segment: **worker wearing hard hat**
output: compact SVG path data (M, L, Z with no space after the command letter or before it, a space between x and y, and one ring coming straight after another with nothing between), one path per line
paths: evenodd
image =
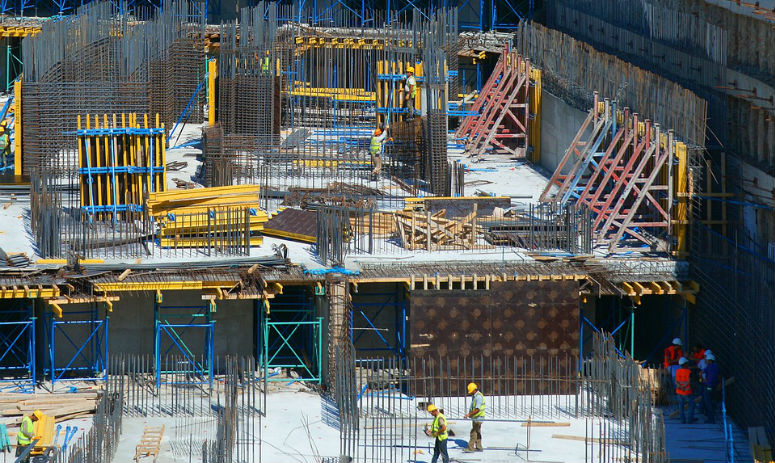
M672 342L671 346L667 347L664 352L664 367L670 371L673 380L675 380L675 373L678 368L679 364L678 362L680 358L685 357L682 348L682 343L680 338L674 338Z
M691 371L689 368L689 360L682 356L679 360L679 367L676 371L676 375L675 379L676 383L675 391L678 399L680 414L682 423L692 423L694 419L695 402L692 396L693 392L691 386ZM685 406L689 406L688 422L685 413Z
M269 73L271 68L270 51L266 49L265 56L261 62L261 67L262 73L267 74Z
M373 165L372 173L372 177L374 180L378 179L381 173L382 165L382 161L381 157L385 140L387 138L389 126L385 126L385 131L379 128L375 129L372 137L371 137L369 150L371 157L372 167Z
M10 150L11 147L10 142L9 132L7 127L7 123L4 119L0 124L0 154L2 166L0 166L4 168L8 165L10 158L11 151Z
M24 453L24 452L31 444L34 440L39 439L34 432L34 425L33 423L41 419L43 415L40 410L36 410L30 415L24 415L20 428L17 434L17 441L16 456L17 458ZM26 463L30 460L29 452L24 459L18 460L21 463Z
M467 387L468 395L472 396L470 410L464 417L472 419L472 428L467 448L465 452L483 451L482 442L482 436L481 432L482 422L485 416L485 399L483 394L478 388L476 383L470 382Z
M702 389L703 406L706 417L706 423L715 423L715 413L713 401L714 396L719 388L721 379L720 372L720 368L716 361L715 355L708 350L705 356L705 367L702 371L702 378L703 382Z
M440 455L441 455L443 463L449 463L449 459L447 445L448 433L446 423L446 419L436 406L430 403L427 407L427 411L435 418L431 425L430 429L426 429L426 436L435 437L434 452L431 463L436 463Z
M406 70L406 75L407 75L404 88L405 105L407 109L408 113L408 119L411 120L414 118L414 102L416 95L416 79L414 75L414 69L412 66L408 66Z

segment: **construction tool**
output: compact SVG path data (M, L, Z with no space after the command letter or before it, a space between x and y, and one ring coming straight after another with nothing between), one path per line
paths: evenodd
M70 426L68 425L66 429L64 440L62 447L62 451L63 453L66 449L70 440L74 437L79 427L75 426Z

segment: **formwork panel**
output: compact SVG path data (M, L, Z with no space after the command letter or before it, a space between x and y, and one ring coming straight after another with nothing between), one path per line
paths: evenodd
M577 370L580 331L579 322L578 283L573 281L511 281L491 283L490 290L418 290L411 293L409 324L410 328L409 356L414 362L425 361L429 368L438 369L452 379L447 385L425 384L429 389L464 388L468 377L495 379L499 376L519 377L531 371L540 371L561 378L567 377ZM542 392L534 389L532 393Z
M411 292L410 325L410 351L413 356L437 355L446 356L548 355L555 356L565 354L578 355L579 333L578 283L574 281L511 281L491 283L490 290L420 290Z

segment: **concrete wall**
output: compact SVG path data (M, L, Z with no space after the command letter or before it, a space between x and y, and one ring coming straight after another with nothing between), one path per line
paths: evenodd
M540 165L549 171L553 173L587 116L587 113L574 108L564 102L559 98L543 90L542 97L541 128L541 158ZM563 170L567 172L567 168Z

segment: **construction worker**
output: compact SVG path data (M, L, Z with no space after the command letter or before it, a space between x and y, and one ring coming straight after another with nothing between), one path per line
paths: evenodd
M16 457L18 458L30 445L35 440L40 438L34 434L34 423L43 417L41 410L36 410L30 415L24 415L20 428L17 434L17 440ZM30 459L29 452L23 460L17 460L21 463L27 463Z
M472 419L472 427L467 448L465 452L483 451L482 442L482 436L481 432L482 422L485 416L485 399L481 391L479 391L476 383L471 382L467 386L467 393L472 396L470 410L464 417Z
M11 151L11 145L10 141L9 132L7 128L7 123L4 119L4 121L0 122L0 155L2 158L1 163L3 168L7 167L9 163L10 159Z
M431 425L430 429L426 429L426 435L435 438L434 452L431 463L436 463L440 455L441 455L443 463L449 463L449 459L447 445L448 433L446 425L446 419L436 406L430 403L427 407L427 411L435 418Z
M692 350L691 359L693 362L699 366L700 361L704 359L705 355L705 350L700 343L695 343Z
M675 382L676 380L676 386L675 391L678 398L681 420L683 424L694 422L695 401L693 400L690 376L691 376L691 371L688 367L689 360L682 356L679 360L679 367L676 371ZM689 411L688 422L685 414L685 407L687 404L689 408Z
M270 52L271 51L267 50L264 58L262 61L261 67L262 73L267 74L270 72L270 63L271 65L270 58Z
M699 361L697 365L700 371L704 371L707 365L706 358L707 360L708 355L714 355L713 353L710 349L706 349L704 352L704 357Z
M715 357L712 353L708 353L704 359L706 364L702 373L703 381L702 391L703 407L706 418L706 423L715 423L715 413L713 401L714 396L717 392L720 386L720 368L716 361Z
M681 347L682 343L680 338L674 338L671 346L667 347L664 352L664 367L670 371L673 380L675 380L675 372L678 368L679 364L678 362L684 355Z
M389 126L385 126L385 131L379 128L375 129L373 136L371 137L369 151L371 156L371 160L373 168L372 173L372 179L377 180L381 174L382 164L381 156L383 149L384 143L387 137Z
M414 75L414 69L412 66L408 66L406 70L407 77L406 79L404 88L405 104L408 111L408 119L411 120L414 118L414 102L416 95L416 79Z

